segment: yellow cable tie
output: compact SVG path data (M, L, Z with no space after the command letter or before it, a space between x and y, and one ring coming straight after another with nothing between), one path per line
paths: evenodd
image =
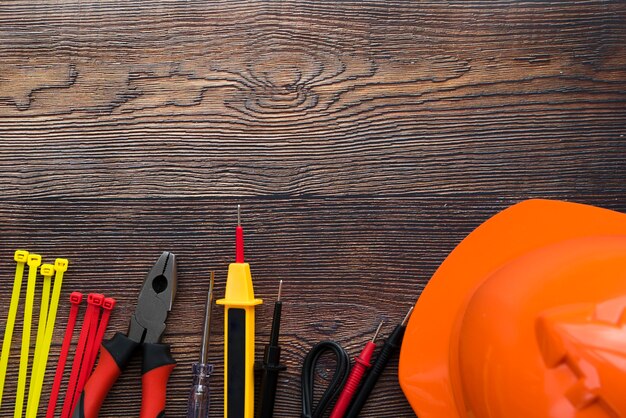
M56 271L49 310L47 317L42 347L38 364L39 371L36 376L34 388L31 381L31 388L29 394L29 402L27 408L27 418L36 418L38 413L39 405L48 358L54 330L64 274L67 271L69 262L67 259L57 258L55 261L54 270ZM31 403L30 392L33 392L32 405Z
M14 414L14 418L22 418L26 385L28 364L29 364L29 355L31 331L32 315L34 301L36 281L38 269L41 263L41 255L31 253L29 254L27 263L29 267L27 287L24 314L24 319L20 357L20 361L18 377L18 382L16 394L16 400Z
M29 255L28 251L21 250L17 250L14 255L14 259L17 263L9 310L2 345L0 357L0 407L1 405L2 397L9 357L11 346L12 338L22 285L24 269L26 263Z
M42 371L40 368L41 354L43 347L43 339L46 327L50 295L51 280L54 273L54 265L50 264L42 264L40 270L41 275L44 277L39 314L39 318L37 326L37 332L34 357L29 386L27 408L26 416L28 417L34 401L35 396L34 391L39 373L45 373L45 365Z

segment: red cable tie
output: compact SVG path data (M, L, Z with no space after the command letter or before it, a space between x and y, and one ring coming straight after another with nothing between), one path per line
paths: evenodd
M102 315L99 322L93 343L93 347L89 353L89 357L85 352L85 358L83 361L83 371L88 371L85 375L84 379L80 380L77 389L77 394L81 393L94 367L97 356L111 315L111 312L115 305L116 301L112 298L105 298L102 305Z
M59 357L55 374L54 381L46 413L46 418L54 418L54 416L61 385L66 363L76 323L79 310L83 297L82 293L78 292L73 292L70 296L70 300L71 306L68 319L64 337L62 344L60 356Z
M90 375L92 369L89 365L89 359L91 359L92 353L97 350L97 346L95 345L98 325L98 321L105 299L104 295L97 294L93 294L92 302L97 308L97 313L92 317L92 321L89 328L89 335L87 343L87 346L83 355L83 360L81 364L81 372L80 372L75 396L81 393L87 379Z
M62 411L61 418L70 418L74 401L75 392L78 382L79 375L81 371L81 367L89 336L89 329L94 321L92 320L95 316L97 322L98 308L93 304L94 294L88 294L88 304L83 321L80 334L73 361L71 373Z
M94 314L92 314L91 322L89 326L89 335L88 335L86 348L83 354L83 358L81 363L79 375L74 393L71 410L73 412L88 378L91 374L92 369L88 364L90 357L91 359L92 352L96 350L95 342L100 315L105 298L105 296L101 294L89 294L88 303L92 303L94 306Z

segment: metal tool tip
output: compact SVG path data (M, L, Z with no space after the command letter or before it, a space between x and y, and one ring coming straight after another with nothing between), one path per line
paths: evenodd
M372 339L372 342L375 342L379 334L381 329L384 322L385 321L381 321L377 328L375 333Z
M237 225L239 226L241 225L240 212L240 204L238 204L237 207Z
M205 315L203 332L202 339L202 343L200 355L200 360L201 364L206 364L208 358L208 354L210 345L210 336L212 309L213 301L214 273L212 270L210 273L210 280L209 289L207 293L207 299L205 307Z
M281 301L281 296L282 290L283 280L280 280L279 283L278 293L277 297L277 301Z
M411 306L411 307L405 316L401 324L403 326L405 326L413 311L414 307L415 306Z

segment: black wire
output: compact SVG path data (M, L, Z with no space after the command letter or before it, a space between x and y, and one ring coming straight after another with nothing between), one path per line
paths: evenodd
M310 350L305 359L303 365L301 379L302 403L302 418L321 418L329 405L342 389L348 376L350 368L350 359L347 352L337 343L333 341L324 341L317 344ZM315 370L319 358L327 352L332 352L336 358L336 368L330 383L314 410L313 409L314 386Z

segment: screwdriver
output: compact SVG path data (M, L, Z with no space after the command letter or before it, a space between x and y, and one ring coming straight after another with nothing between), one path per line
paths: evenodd
M215 302L225 307L224 322L225 327L224 338L224 418L252 418L254 413L254 365L255 343L255 306L261 304L263 300L254 298L254 293L250 265L244 261L244 250L243 231L240 220L240 207L238 204L236 235L236 262L229 265L225 294L225 298Z
M207 296L203 333L200 357L200 362L192 364L193 384L189 397L187 414L187 418L207 418L209 413L210 400L209 379L213 371L213 365L208 363L208 353L210 342L210 337L211 317L213 300L214 272L211 272L209 290Z
M359 415L368 398L393 353L397 351L401 345L406 328L406 324L414 308L411 307L401 323L396 326L385 342L378 355L370 371L364 381L352 404L345 415L346 418L357 418Z
M371 367L370 361L376 346L375 341L383 325L383 321L381 321L371 341L368 342L357 358L355 358L355 363L348 377L344 387L330 415L330 418L343 418L345 413L348 408L353 397L367 369Z
M283 281L280 279L277 299L274 305L274 311L269 344L265 346L263 360L261 365L262 373L260 391L259 418L273 418L273 413L279 372L287 368L280 363L281 348L278 344L282 306L281 295Z

